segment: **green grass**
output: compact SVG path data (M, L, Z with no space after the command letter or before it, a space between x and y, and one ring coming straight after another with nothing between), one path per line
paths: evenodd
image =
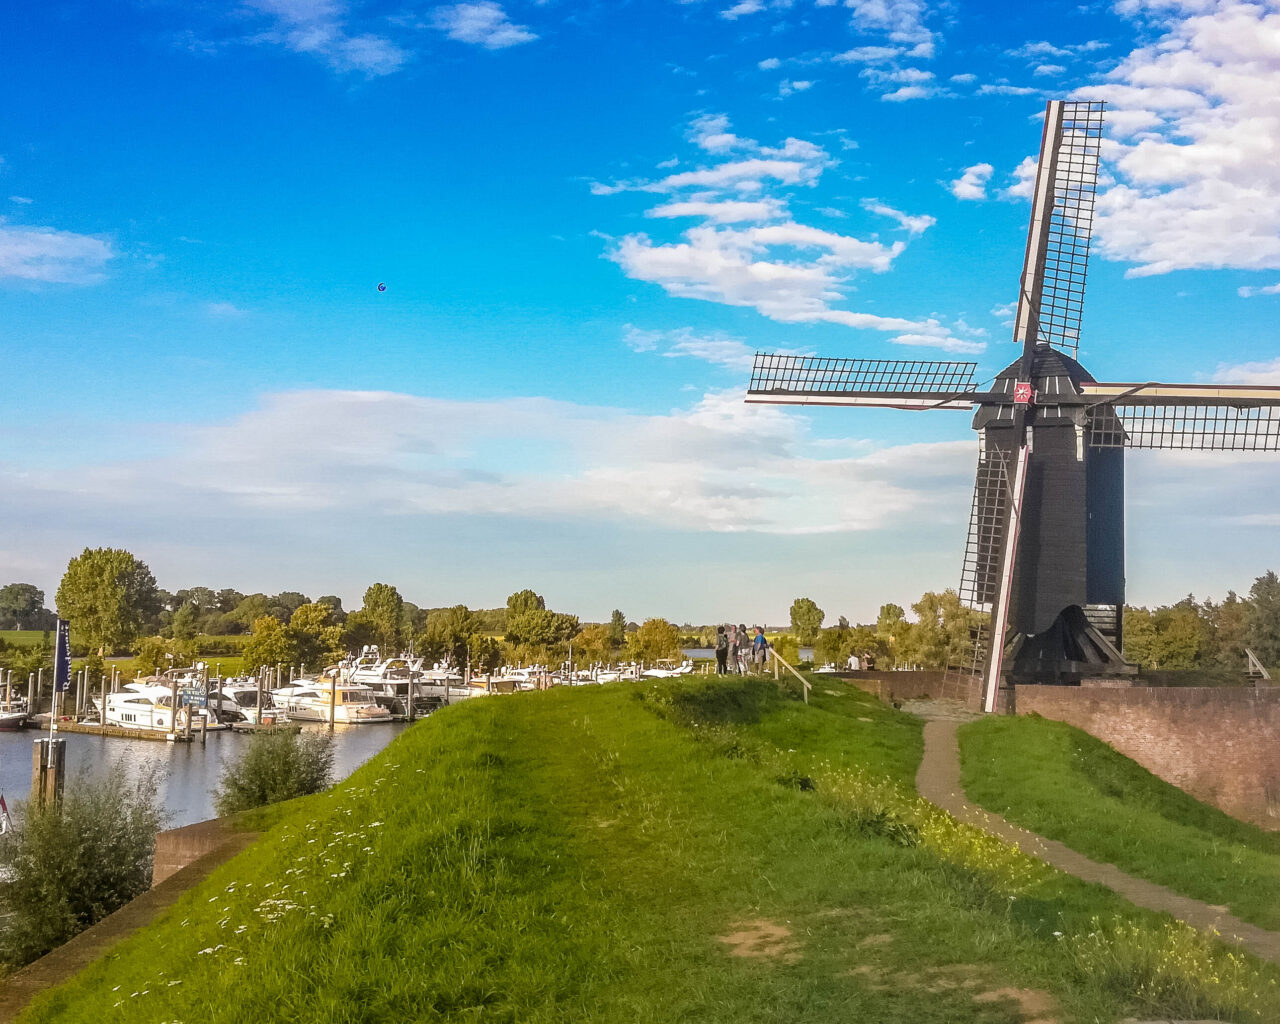
M1064 843L1089 856L1208 903L1227 905L1235 915L1264 927L1280 930L1280 836L1234 819L1160 779L1104 743L1071 726L1030 716L988 718L960 728L963 785L970 800L1023 826Z
M37 646L45 636L45 632L40 630L0 630L0 639L9 644L20 647ZM53 635L51 631L48 635L52 641Z
M920 724L841 684L818 679L811 707L783 698L770 681L713 679L568 689L476 699L437 713L408 730L346 782L322 795L252 812L243 820L268 830L262 840L182 898L161 920L58 989L42 994L24 1022L432 1022L696 1022L702 1024L856 1021L925 1024L1014 1024L1031 1016L994 992L1009 985L1045 990L1060 1022L1113 1022L1131 1014L1280 1020L1275 971L1055 872L955 822L914 796L909 782L920 747ZM754 956L735 956L727 939L764 923L778 931Z

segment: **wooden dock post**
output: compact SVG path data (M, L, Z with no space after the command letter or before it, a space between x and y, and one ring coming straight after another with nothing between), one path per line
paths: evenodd
M37 704L41 696L43 680L43 667L37 669L36 680L36 685L35 702L30 704L30 709L33 714L38 710Z
M42 806L51 801L56 804L61 800L64 787L66 740L44 738L33 741L33 762L31 800L34 805Z
M106 698L107 692L105 675L103 675L101 681L101 702L99 708L99 723L101 727L103 735L106 735L107 724L106 715Z

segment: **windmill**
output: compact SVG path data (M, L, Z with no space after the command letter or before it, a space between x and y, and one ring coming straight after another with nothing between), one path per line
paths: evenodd
M1120 654L1124 597L1124 448L1280 451L1280 387L1098 382L1076 361L1096 190L1104 105L1098 101L1051 101L1047 105L1014 328L1021 355L984 388L974 381L976 362L860 359L757 354L746 400L751 403L884 407L909 410L974 410L973 426L979 433L978 463L959 594L966 606L990 614L990 627L978 653L983 665L983 707L992 712L1002 681L1076 682L1084 675L1133 673Z

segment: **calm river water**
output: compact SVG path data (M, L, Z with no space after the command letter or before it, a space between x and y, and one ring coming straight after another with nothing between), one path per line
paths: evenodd
M91 774L119 761L127 771L158 767L159 797L171 816L167 827L176 827L215 817L212 793L219 780L223 765L239 755L251 738L228 731L208 733L207 742L177 743L64 733L59 735L67 741L68 785L72 785L83 765ZM353 726L336 726L334 730L334 781L343 779L407 728L407 722ZM30 729L19 732L0 732L0 791L11 808L17 800L26 798L30 792L33 740L49 734ZM327 726L303 726L309 730L329 731Z

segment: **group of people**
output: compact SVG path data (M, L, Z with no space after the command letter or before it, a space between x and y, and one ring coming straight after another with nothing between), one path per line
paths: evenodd
M746 674L750 671L762 672L769 645L762 626L754 626L754 634L744 625L717 626L715 646L717 674Z

